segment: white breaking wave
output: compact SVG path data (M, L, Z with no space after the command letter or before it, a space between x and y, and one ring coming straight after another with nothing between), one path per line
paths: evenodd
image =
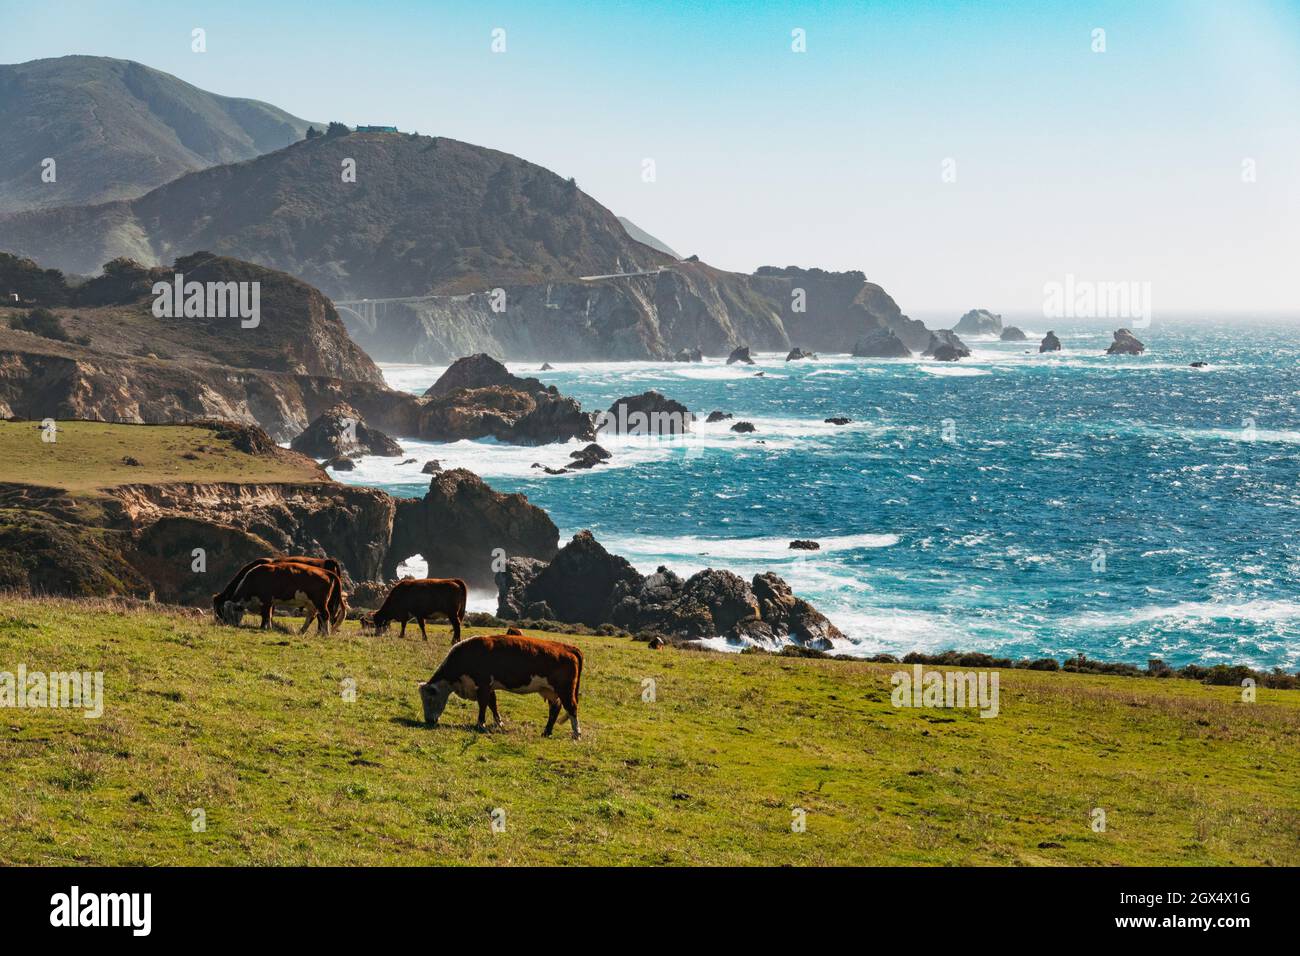
M1204 622L1218 620L1229 620L1261 624L1283 623L1300 619L1300 602L1280 600L1258 599L1234 604L1209 601L1203 602L1183 602L1171 605L1153 605L1122 612L1086 612L1071 619L1070 625L1080 628L1106 628L1123 627L1159 621L1189 621Z
M685 559L697 565L697 570L706 566L708 562L700 563L698 559L772 560L781 559L796 561L835 552L889 547L898 543L898 536L890 533L869 533L816 538L822 548L812 552L789 548L790 541L800 536L723 539L717 539L692 536L601 536L602 543L612 552L624 555L635 565L642 564L651 571L659 564L667 564L669 559Z

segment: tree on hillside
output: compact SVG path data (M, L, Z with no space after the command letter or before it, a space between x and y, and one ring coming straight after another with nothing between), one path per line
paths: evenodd
M331 121L328 125L325 136L329 138L348 135L352 130L346 124L339 122Z
M306 131L304 139L309 140L322 136L322 132L313 126L309 126Z

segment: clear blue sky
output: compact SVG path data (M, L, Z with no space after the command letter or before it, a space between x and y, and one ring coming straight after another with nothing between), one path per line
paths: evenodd
M794 264L863 269L914 315L948 315L979 305L1012 314L1040 310L1043 283L1064 277L1152 282L1154 311L1300 311L1296 277L1300 237L1300 0L986 3L958 2L685 3L565 2L245 2L0 0L0 63L82 52L137 60L218 93L264 99L307 119L386 124L493 146L548 166L679 250L728 269ZM207 53L190 51L192 28L207 30ZM505 28L507 53L491 53L491 30ZM806 30L807 53L791 52L793 28ZM1091 52L1095 28L1106 30L1106 53ZM656 162L657 182L642 182L644 158ZM1241 182L1245 159L1255 161L1257 182ZM956 182L942 182L941 163L956 162Z

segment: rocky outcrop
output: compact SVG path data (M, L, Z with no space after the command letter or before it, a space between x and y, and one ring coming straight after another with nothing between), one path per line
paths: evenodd
M395 578L398 564L417 553L426 559L431 577L462 577L473 587L492 587L497 567L508 557L551 558L557 552L559 531L544 510L532 505L524 495L498 493L470 471L454 468L433 476L428 492L422 499L398 499L391 541L384 559L383 578Z
M615 401L606 412L601 413L596 419L596 434L664 435L683 434L690 431L693 416L686 406L652 389L638 395L624 397Z
M910 357L912 353L891 329L886 328L876 330L869 333L854 344L852 351L853 357L880 358L905 358Z
M751 422L745 421L738 421L730 427L731 432L742 433L753 433L756 431L756 427Z
M1013 326L1008 326L1002 329L1000 336L1000 340L1005 342L1008 341L1026 341L1027 337L1025 333L1017 327Z
M923 355L945 361L950 361L969 356L971 354L969 349L953 331L940 330L931 333L929 344Z
M537 445L565 441L575 438L589 440L596 437L592 419L575 400L562 396L554 386L546 386L537 379L515 377L499 362L483 353L457 360L424 394L418 417L418 437L435 441L451 441L489 437L515 444Z
M751 356L749 346L738 346L731 351L726 361L727 365L741 363L751 365L755 364Z
M796 539L789 542L789 548L796 550L819 550L821 546L818 541L806 539Z
M924 324L903 314L896 303L879 285L869 282L861 271L832 272L814 268L764 266L757 270L751 280L753 287L765 293L778 311L788 339L816 352L848 353L855 344L882 329L889 329L912 352L926 348L929 334Z
M814 359L817 357L815 353L799 348L794 348L786 355L786 362L809 359Z
M653 575L643 576L623 558L606 551L587 530L579 533L548 563L518 559L508 561L497 576L498 616L509 620L548 619L597 627L609 623L632 631L655 632L682 640L721 636L773 646L787 640L825 650L842 634L809 603L794 596L786 583L774 574L756 575L751 583L726 570L705 569L684 580L663 566Z
M703 362L703 351L697 347L695 348L684 348L678 351L674 357L674 361L679 362Z
M1135 355L1142 354L1145 350L1145 345L1135 337L1129 329L1118 329L1113 334L1113 341L1106 351L1107 354L1114 354Z
M720 410L714 410L709 413L706 419L706 423L715 423L730 419L733 417L732 413L724 412Z
M394 440L367 425L356 410L346 403L339 403L320 415L300 434L290 444L291 449L307 456L319 459L355 458L369 455L391 457L402 456L401 446Z
M1040 353L1051 351L1059 351L1062 347L1060 340L1053 331L1048 331L1041 341L1039 348Z
M983 309L973 309L964 314L953 328L955 333L974 335L1000 335L1003 330L1002 316Z

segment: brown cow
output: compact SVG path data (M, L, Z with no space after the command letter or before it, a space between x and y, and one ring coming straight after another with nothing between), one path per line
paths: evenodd
M501 724L496 698L496 689L521 694L538 692L549 704L549 715L543 736L550 736L562 706L568 712L574 740L579 738L578 699L583 660L580 649L570 645L528 637L503 634L470 638L452 649L433 676L425 684L418 685L426 723L436 726L452 693L479 703L478 730L485 730L485 711L490 708L497 725Z
M338 599L330 609L330 620L332 627L336 629L341 626L346 617L347 608L346 595L342 586L341 569L339 563L331 558L321 558L305 556L287 556L289 557L259 558L246 564L231 580L222 592L213 595L213 609L216 622L237 626L243 615L242 610L235 617L235 609L226 607L239 584L252 568L262 565L276 563L298 563L322 569L339 578Z
M453 630L452 645L461 641L461 624L464 617L468 594L467 586L462 579L403 579L395 584L378 610L362 619L363 625L373 628L377 634L384 632L392 621L401 621L400 637L404 637L407 623L412 617L417 621L424 640L428 640L424 622L436 614L446 614Z
M261 608L261 629L269 629L273 607L276 602L298 606L304 608L305 618L300 634L305 632L314 619L317 623L317 633L329 635L332 621L331 609L337 608L340 598L341 585L339 577L321 568L293 562L267 562L248 569L223 608L223 617L237 622L254 603Z

